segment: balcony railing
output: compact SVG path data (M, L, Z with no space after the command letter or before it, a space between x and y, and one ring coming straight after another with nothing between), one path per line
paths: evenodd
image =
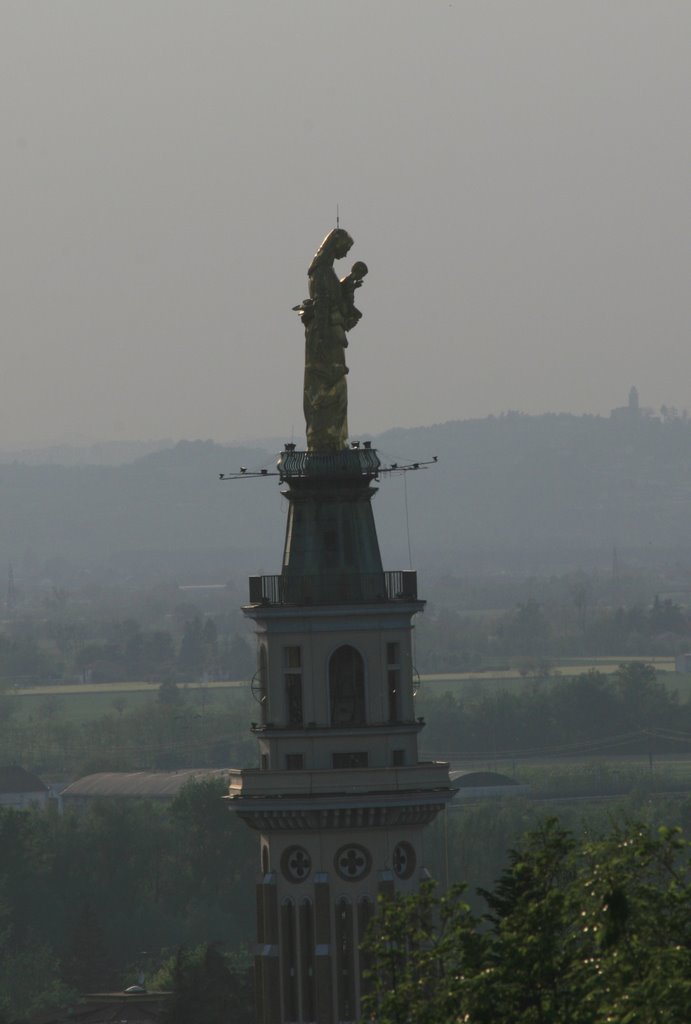
M298 451L291 447L281 453L277 465L280 476L286 481L296 478L326 478L333 480L355 477L371 478L376 476L381 464L376 451L365 442L366 447L346 449L335 452L322 452Z
M296 576L298 575L285 575L253 576L249 578L249 604L263 604L273 606L294 606L340 604L386 603L396 601L417 601L417 574L413 569L364 574L348 573Z

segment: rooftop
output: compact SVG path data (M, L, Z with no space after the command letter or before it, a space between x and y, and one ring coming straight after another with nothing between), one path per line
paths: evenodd
M73 798L87 798L112 797L151 799L173 799L186 783L193 781L201 781L212 777L228 778L229 769L215 769L198 768L167 772L105 772L92 774L75 781L61 793L62 800Z

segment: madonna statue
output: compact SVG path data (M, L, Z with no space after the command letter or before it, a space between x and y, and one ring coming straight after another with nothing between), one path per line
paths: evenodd
M299 313L305 329L305 365L303 406L306 423L307 449L314 452L335 452L347 447L348 432L347 419L347 367L345 363L346 333L356 325L362 315L354 304L354 294L367 273L366 264L359 262L354 264L350 274L339 280L333 266L335 260L346 256L354 242L344 229L337 227L328 234L317 251L308 270L309 298L294 308Z

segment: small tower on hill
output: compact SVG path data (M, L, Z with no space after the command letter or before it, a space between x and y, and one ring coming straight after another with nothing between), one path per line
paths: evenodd
M310 295L297 309L305 327L306 349L304 400L308 445L303 452L288 444L278 460L278 473L289 507L281 574L250 578L249 604L242 610L256 624L258 667L253 686L261 720L252 725L259 744L259 768L233 771L227 804L260 835L260 877L257 888L257 995L259 1024L341 1024L358 1020L364 968L359 947L380 895L413 890L427 874L424 831L451 796L447 763L418 761L418 736L424 723L415 717L411 620L421 608L415 571L384 571L371 504L381 463L370 445L347 447L346 334L361 318L352 300L368 269L360 262L340 281L333 270L333 261L347 254L353 240L339 227L326 236L308 271Z

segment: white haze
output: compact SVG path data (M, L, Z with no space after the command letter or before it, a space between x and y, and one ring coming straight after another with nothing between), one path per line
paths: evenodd
M292 307L306 295L306 267L340 206L341 222L356 239L352 256L371 268L357 302L365 315L349 344L351 432L355 434L516 409L606 412L637 384L643 405L689 407L689 271L691 135L691 4L686 0L521 0L460 2L377 0L263 2L259 0L4 0L0 9L2 231L0 302L4 358L0 378L0 447L171 437L302 437L302 331Z

